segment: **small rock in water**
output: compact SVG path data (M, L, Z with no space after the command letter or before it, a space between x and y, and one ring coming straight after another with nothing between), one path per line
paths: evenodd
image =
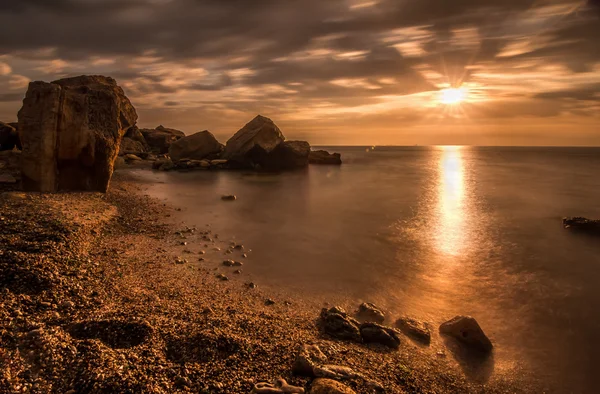
M234 261L233 264L233 266L238 267L244 266L243 265L243 263L238 261Z
M429 344L431 340L431 334L429 328L423 322L407 317L403 317L396 321L396 327L400 329L404 334L411 337L424 343Z
M247 254L245 253L243 254L242 255L243 258L247 258Z
M453 337L470 347L485 352L490 352L494 346L474 318L469 316L456 316L456 317L444 323L440 327L440 332Z
M235 271L234 270L234 274L241 274L242 272L243 271L239 269Z
M383 323L385 319L384 313L377 307L371 303L362 303L359 307L357 314L357 318L364 322L368 322Z
M224 195L220 198L224 201L234 201L238 198L234 195Z
M239 250L243 250L244 248L244 246L240 244L236 244L234 247L234 249Z
M257 285L255 283L251 282L247 284L249 288L253 289L257 288Z
M217 278L223 281L225 281L229 280L229 278L223 274L222 275L221 273L216 275Z
M234 261L232 260L226 260L221 263L225 266L230 267L234 266Z

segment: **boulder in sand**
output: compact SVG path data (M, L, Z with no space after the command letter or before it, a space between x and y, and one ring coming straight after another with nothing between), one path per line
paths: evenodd
M109 185L122 137L137 122L137 114L134 108L114 79L102 76L81 76L72 78L63 79L49 83L39 81L30 83L23 105L18 115L19 121L19 135L23 146L22 161L22 179L24 189L31 191L54 192L60 190L80 190L105 192Z
M230 164L234 165L241 168L263 168L268 162L270 153L277 148L277 146L286 140L281 131L271 119L259 115L241 129L232 137L227 142L221 158L228 160Z
M362 342L362 339L359 327L360 323L348 315L343 308L337 307L333 307L328 310L324 308L321 313L320 318L322 327L325 332L333 337L340 339L344 339Z
M444 323L440 327L440 333L453 337L468 346L475 349L485 352L490 352L494 346L474 318L469 316L456 316L456 317Z
M213 134L206 130L205 130L177 140L171 143L169 149L169 155L173 161L178 161L185 158L194 160L215 159L219 156L223 149L223 145L217 141Z
M158 154L166 154L169 152L169 148L172 143L180 139L185 137L185 134L181 131L175 129L167 128L161 125L154 129L140 129L141 132L151 151Z
M13 123L6 123L0 122L0 151L13 150L16 146L18 150L22 149L16 126L15 128Z
M311 151L309 157L309 163L317 165L342 165L341 154L337 153L330 153L326 151L322 150L318 150L314 151Z

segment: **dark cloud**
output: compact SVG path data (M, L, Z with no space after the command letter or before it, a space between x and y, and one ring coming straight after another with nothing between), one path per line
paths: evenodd
M535 95L536 98L547 99L551 100L560 99L569 99L583 101L596 101L600 102L600 83L598 84L593 84L572 89L554 91L539 93Z

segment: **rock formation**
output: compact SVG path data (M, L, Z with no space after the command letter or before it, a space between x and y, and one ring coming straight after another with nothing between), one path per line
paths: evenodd
M289 170L306 167L310 163L308 163L310 151L310 146L308 142L302 141L284 141L277 146L271 153L265 161L264 165L265 169L278 171L281 170Z
M358 321L349 316L341 307L334 307L327 310L328 309L323 309L320 316L322 327L325 332L333 337L340 339L344 339L362 342L362 339Z
M222 151L223 149L223 145L217 141L213 134L205 130L177 140L171 143L169 149L169 155L174 162L184 159L200 160L207 159L217 159Z
M0 151L13 150L16 146L20 151L21 145L17 130L17 127L14 127L15 123L6 123L0 122Z
M329 152L322 150L319 150L310 152L309 161L310 164L323 165L342 165L341 155L338 153L334 153L330 154Z
M363 323L360 327L360 332L364 342L367 343L377 343L389 347L396 349L400 346L401 342L395 330L375 323Z
M431 340L431 333L429 329L426 324L420 321L407 317L403 317L398 319L396 323L396 327L402 331L406 335L426 344L429 344Z
M268 165L270 153L277 148L277 146L286 140L281 131L271 119L259 115L241 129L232 137L227 142L222 157L227 160L233 165L242 168L263 168Z
M169 148L171 144L181 138L185 137L185 134L181 131L165 127L161 125L154 129L140 129L151 151L158 154L165 154L169 152Z
M469 316L456 316L456 317L444 323L440 327L440 333L453 337L466 345L470 347L484 352L488 352L492 350L493 346L491 342L474 318Z
M378 307L371 303L362 303L359 307L356 315L358 319L364 322L368 322L383 323L385 319L385 315Z
M109 185L122 137L137 121L136 111L114 79L101 76L82 76L50 82L31 82L19 113L19 133L23 147L22 162L22 173L23 187L27 190L49 192L60 190L84 190L105 192Z
M119 155L122 156L129 154L133 154L137 155L149 152L150 149L142 133L137 126L133 126L127 130L121 141L119 152Z
M570 217L563 219L563 224L564 228L584 232L586 233L600 235L600 220L594 220L581 217Z

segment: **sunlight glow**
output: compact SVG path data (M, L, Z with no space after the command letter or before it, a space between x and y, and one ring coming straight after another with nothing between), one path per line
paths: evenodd
M439 161L439 185L438 190L439 194L438 201L438 214L440 219L439 232L437 235L437 246L439 251L447 255L458 255L463 247L465 234L465 218L466 216L464 199L465 193L464 167L462 157L462 147L447 146L442 148L442 150Z
M448 88L440 90L439 95L440 93L440 99L439 97L441 103L449 105L453 105L458 104L462 102L467 98L468 94L468 90L463 87L459 88Z

